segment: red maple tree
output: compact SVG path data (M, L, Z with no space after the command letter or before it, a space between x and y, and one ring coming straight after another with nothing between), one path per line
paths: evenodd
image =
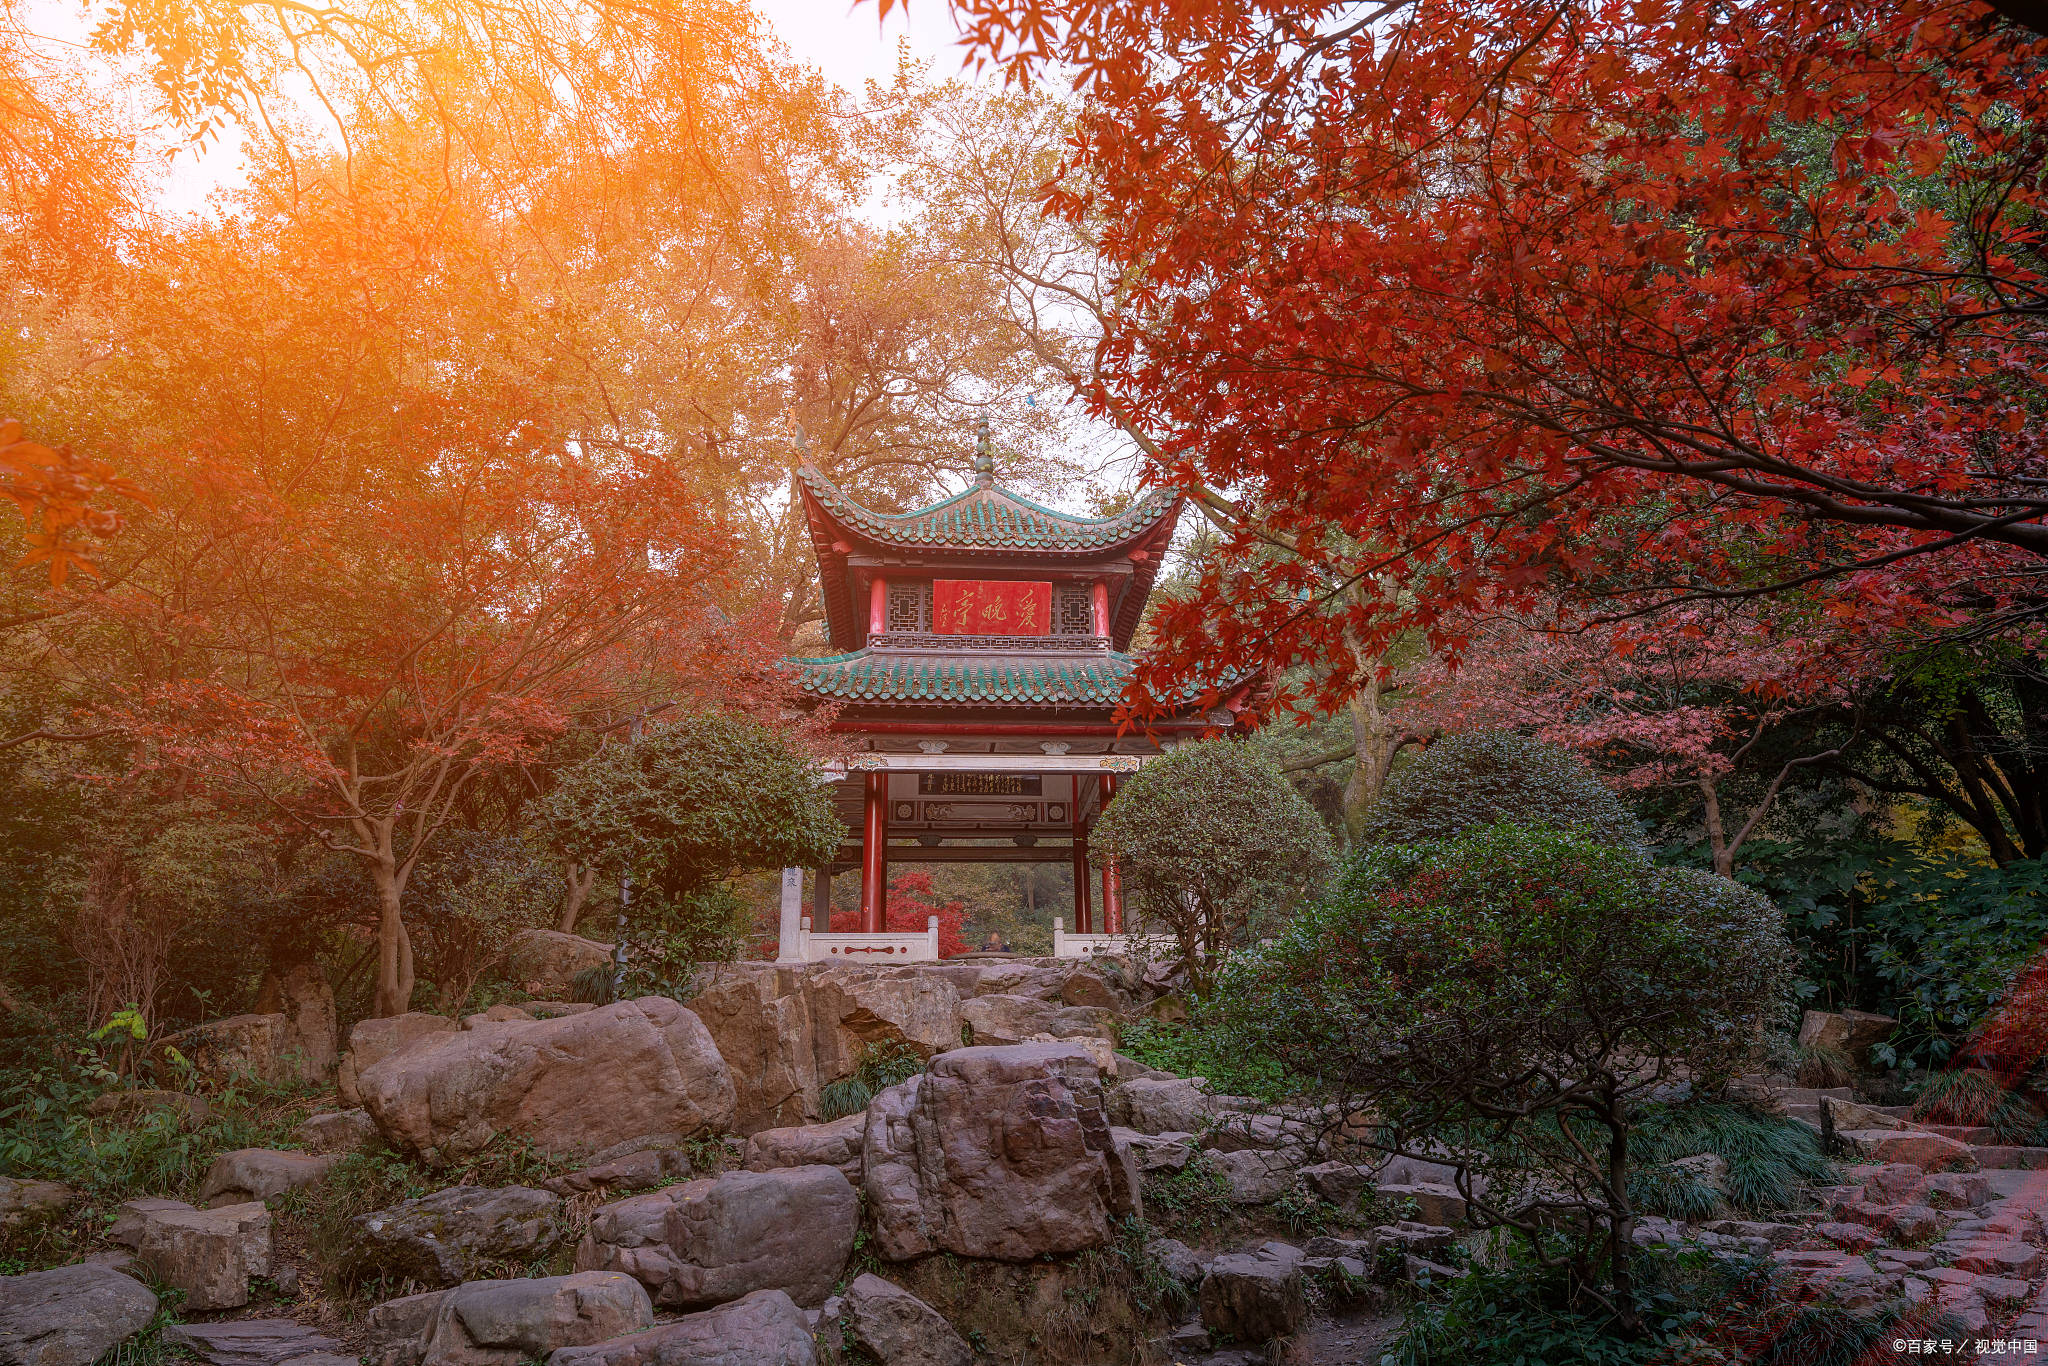
M1796 597L1802 614L1889 614L1914 636L1970 618L1985 631L2033 613L2048 539L2048 448L2038 414L2048 283L2040 243L2048 43L1971 0L1775 0L1705 9L1653 0L1419 0L1374 6L1311 0L968 0L972 40L1020 72L1051 58L1077 72L1088 103L1053 209L1090 221L1127 282L1091 398L1104 412L1145 414L1157 426L1159 475L1238 512L1196 592L1165 608L1147 683L1216 675L1247 658L1318 663L1329 702L1357 683L1358 660L1415 626L1455 654L1462 622L1558 594L1583 618L1618 618L1704 598Z
M890 933L923 933L928 927L929 916L939 917L939 951L942 958L970 952L962 933L965 903L957 900L940 903L930 872L914 870L899 874L888 882L883 929ZM836 933L856 933L861 930L859 910L855 909L834 909L830 917L830 929Z

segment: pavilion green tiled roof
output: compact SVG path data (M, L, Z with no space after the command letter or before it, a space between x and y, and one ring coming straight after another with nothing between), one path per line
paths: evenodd
M929 507L902 514L878 513L854 502L816 470L807 466L799 474L807 489L835 522L876 543L907 548L1009 549L1075 553L1099 550L1132 541L1178 509L1179 496L1171 490L1155 490L1115 516L1100 518L1074 516L1037 504L993 483L980 481L963 492Z
M791 660L801 689L818 697L856 704L971 704L1024 707L1111 707L1117 703L1133 666L1131 656L1115 652L1092 655L1082 660L1043 660L997 657L981 660L966 656L947 656L936 659L888 655L862 650L834 656Z

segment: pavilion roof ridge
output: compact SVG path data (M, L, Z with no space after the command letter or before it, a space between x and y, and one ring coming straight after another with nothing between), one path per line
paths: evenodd
M1122 512L1101 518L1060 512L1004 486L980 479L966 489L925 507L902 513L881 513L856 501L812 464L798 469L797 477L828 518L861 537L884 545L916 548L1003 549L1068 554L1102 553L1141 537L1178 511L1183 496L1175 489L1151 489Z

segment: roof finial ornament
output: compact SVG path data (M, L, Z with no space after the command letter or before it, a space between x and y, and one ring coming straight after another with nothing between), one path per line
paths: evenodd
M984 486L994 484L994 467L993 448L988 417L984 414L979 418L977 443L973 463L976 484Z

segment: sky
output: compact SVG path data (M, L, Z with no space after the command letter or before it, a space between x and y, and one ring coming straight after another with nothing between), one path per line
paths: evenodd
M829 80L857 94L866 79L888 81L894 74L899 43L907 39L912 58L934 62L934 75L947 78L960 70L963 54L946 0L912 0L908 12L899 4L884 24L873 0L855 6L847 0L753 0L797 61L820 69ZM239 183L243 175L240 137L231 129L225 137L200 151L184 145L173 151L156 200L161 210L180 215L203 213L213 192ZM28 26L80 61L90 60L82 49L86 32L75 5L59 0L30 0Z

